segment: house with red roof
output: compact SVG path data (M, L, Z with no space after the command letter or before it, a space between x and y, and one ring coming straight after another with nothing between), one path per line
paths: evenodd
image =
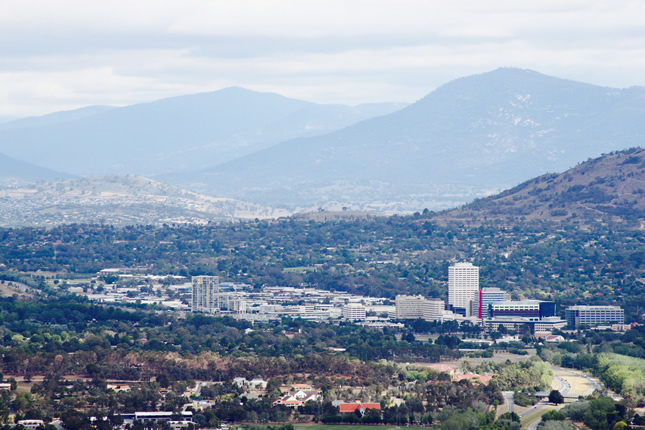
M358 410L363 417L367 410L376 410L381 411L380 403L365 403L357 402L355 403L339 403L338 405L339 413L343 414L350 413L354 413Z

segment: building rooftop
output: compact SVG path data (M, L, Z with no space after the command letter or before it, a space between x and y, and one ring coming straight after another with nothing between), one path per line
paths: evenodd
M501 301L493 303L494 308L495 307L502 306L530 306L539 305L539 304L544 302L545 301L537 300L529 300L513 301L507 300L505 301Z
M595 310L612 309L619 310L623 309L618 306L614 305L574 305L576 306L571 306L566 309L569 310Z

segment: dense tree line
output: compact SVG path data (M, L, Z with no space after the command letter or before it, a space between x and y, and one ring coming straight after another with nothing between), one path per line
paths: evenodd
M106 378L136 380L155 370L153 365L144 361L149 355L155 362L159 354L195 355L213 353L223 357L236 357L240 367L246 360L265 358L266 366L255 363L255 371L270 377L280 369L290 373L325 370L341 373L351 370L330 362L345 363L344 359L336 361L337 353L330 352L329 347L346 349L344 356L369 361L382 359L417 360L432 362L461 357L459 352L445 345L436 345L398 339L396 330L362 327L347 323L331 325L308 321L287 319L253 326L249 323L228 317L218 318L200 314L191 314L182 319L172 314L90 304L74 298L66 298L35 301L18 301L13 298L0 299L0 345L4 345L3 365L5 373L20 374L45 374L55 366L60 372ZM205 378L203 367L190 369L170 365L176 380ZM237 368L236 371L253 378L252 371ZM281 360L278 367L268 359ZM136 359L126 359L136 352ZM298 334L287 336L285 332L294 332ZM227 369L229 375L234 366Z
M68 225L47 229L0 229L0 263L5 270L0 277L7 279L19 272L42 270L71 274L93 274L106 267L139 267L156 274L197 275L210 274L255 285L307 285L392 298L402 292L445 298L449 260L470 260L482 267L481 286L495 286L508 290L516 298L553 298L561 305L618 303L626 307L628 318L637 319L637 303L645 301L645 285L638 281L645 269L645 242L642 231L617 228L599 222L586 228L542 222L509 224L498 221L476 226L459 223L440 225L430 212L412 216L394 216L363 220L328 222L298 221L292 219L249 222L225 225L147 226L114 227L99 225ZM301 271L285 270L294 267L309 269Z
M619 428L626 428L626 423L629 419L626 407L622 404L614 400L610 397L602 397L590 400L584 400L566 405L561 411L567 417L576 422L582 422L589 428L595 430L599 430ZM624 424L617 427L616 424L621 422Z

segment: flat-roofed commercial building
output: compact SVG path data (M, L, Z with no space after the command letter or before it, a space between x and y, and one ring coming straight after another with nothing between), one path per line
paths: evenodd
M427 321L441 321L444 314L445 305L443 300L436 298L431 298L426 300L423 305L423 309L422 318Z
M403 295L397 295L395 300L396 310L396 319L412 319L423 318L423 312L426 299L420 295L415 296Z
M492 303L492 317L512 316L529 318L534 321L544 318L555 316L555 303L550 301L528 300L524 300L520 301L505 301Z
M499 288L491 287L481 288L481 301L480 299L481 317L483 318L487 318L491 316L492 308L493 303L503 302L507 300L507 293Z
M485 320L485 327L488 332L499 331L499 327L502 326L509 330L519 330L525 325L531 327L532 331L535 332L545 331L550 332L556 329L561 329L567 325L566 321L554 316L541 319L539 319L517 316L498 316Z
M613 323L620 324L624 324L624 310L618 306L601 306L579 305L569 307L565 311L565 318L570 326L577 327L582 325L592 327L603 324Z
M364 321L366 318L366 309L364 305L351 303L344 306L342 312L343 318L349 321Z
M420 295L415 296L397 295L396 298L396 319L423 319L427 321L436 321L443 319L445 305L443 300L435 298L426 298Z
M525 300L521 301L509 301L497 302L492 304L492 314L493 318L498 317L522 317L527 318L530 320L538 320L540 316L540 302L535 300Z

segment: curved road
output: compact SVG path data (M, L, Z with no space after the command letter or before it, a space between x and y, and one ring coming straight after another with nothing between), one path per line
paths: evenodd
M568 373L572 375L584 378L588 382L590 386L585 393L573 393L579 395L586 396L593 393L597 389L601 388L599 384L587 375L582 373L559 367L551 366L552 370L557 370ZM569 395L571 388L571 383L561 376L554 374L554 378L558 381L558 391L564 396ZM548 401L540 401L540 402L520 414L519 413L520 418L528 415L544 407L548 404ZM536 430L542 418L539 418L534 421L528 426L528 430Z

